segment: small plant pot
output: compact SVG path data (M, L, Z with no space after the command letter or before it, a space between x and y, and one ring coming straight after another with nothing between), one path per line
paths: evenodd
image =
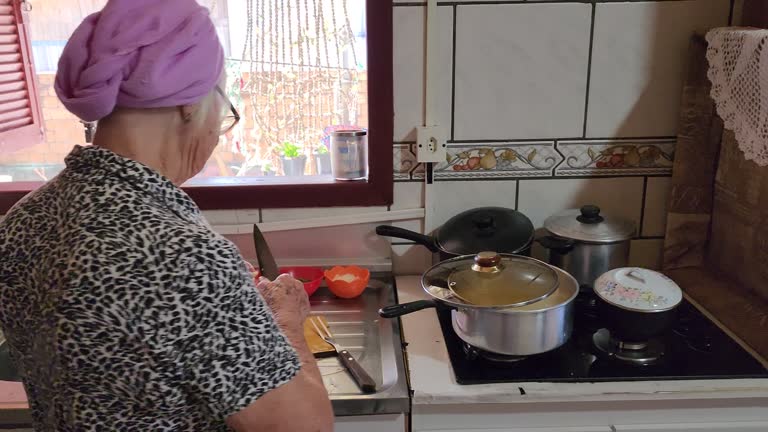
M260 165L255 165L250 168L245 172L245 176L250 177L259 177L264 176L264 174Z
M303 176L305 171L307 156L300 156L300 157L288 159L281 157L281 161L283 168L284 174L291 177L296 176Z
M270 170L265 172L262 165L255 165L246 171L245 176L248 177L271 177L275 176L275 172Z
M318 175L331 175L332 173L330 153L322 153L324 154L315 153L315 158L317 171Z

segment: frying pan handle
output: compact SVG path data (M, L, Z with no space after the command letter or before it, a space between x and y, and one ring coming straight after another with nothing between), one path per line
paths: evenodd
M433 252L439 252L440 250L433 237L425 235L412 231L397 227L384 225L376 227L376 233L381 236L388 237L398 238L413 241L426 247Z
M433 308L437 306L437 303L433 300L420 300L418 301L393 305L385 307L379 310L379 316L386 318L396 318L410 313L429 308Z
M563 255L567 254L572 251L575 245L575 241L563 239L551 236L545 236L535 240L539 243L546 249L553 250Z

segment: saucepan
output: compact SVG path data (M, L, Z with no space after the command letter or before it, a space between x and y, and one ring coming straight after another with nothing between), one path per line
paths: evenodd
M436 230L434 236L424 235L413 231L391 226L378 226L375 232L382 236L398 238L413 241L426 247L433 252L440 254L440 260L444 260L489 251L521 255L530 255L530 250L534 237L534 227L530 220L523 214L514 210L500 207L483 207L466 211L453 217Z
M550 217L543 224L549 234L536 240L549 250L549 263L563 269L575 277L581 285L591 287L598 277L609 270L626 266L629 259L630 243L636 231L635 222L603 214L598 206L587 205L577 209L570 209Z
M573 303L578 293L578 282L566 272L535 259L510 254L482 253L454 258L433 266L422 276L422 287L433 299L400 304L383 308L378 313L385 318L393 318L424 309L434 307L451 309L453 329L462 340L470 345L492 353L514 356L534 355L555 349L564 344L571 336L573 323Z
M643 342L662 334L672 326L677 318L677 308L683 300L682 290L675 282L661 273L648 269L627 267L612 270L600 276L595 283L594 290L599 300L598 307L601 315L605 320L612 336L623 342Z

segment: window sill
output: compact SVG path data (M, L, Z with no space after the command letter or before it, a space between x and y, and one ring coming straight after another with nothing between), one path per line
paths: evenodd
M377 180L372 172L370 181L356 181L350 182L336 181L330 176L276 177L246 178L239 177L196 179L183 188L203 210L219 210L253 208L287 208L310 207L355 206L378 206L391 204L393 192L392 180ZM14 182L0 184L0 214L6 213L12 206L26 195L42 186L44 182Z
M243 178L234 177L226 178L197 179L183 189L205 210L226 209L260 208L332 207L337 206L372 206L391 205L393 196L393 185L391 179L377 179L372 172L370 181L336 181L330 176L277 177Z

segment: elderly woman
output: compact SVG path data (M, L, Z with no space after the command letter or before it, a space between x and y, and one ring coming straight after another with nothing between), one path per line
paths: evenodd
M232 127L238 116L224 94L223 51L208 13L193 0L110 0L101 12L88 17L73 34L61 58L55 89L66 107L83 120L100 122L93 147L75 147L60 175L12 209L0 226L0 322L25 385L37 431L331 431L333 414L317 366L303 338L302 324L308 312L308 301L300 283L286 276L256 286L235 246L209 228L195 203L178 187L201 170L217 144L220 135Z

